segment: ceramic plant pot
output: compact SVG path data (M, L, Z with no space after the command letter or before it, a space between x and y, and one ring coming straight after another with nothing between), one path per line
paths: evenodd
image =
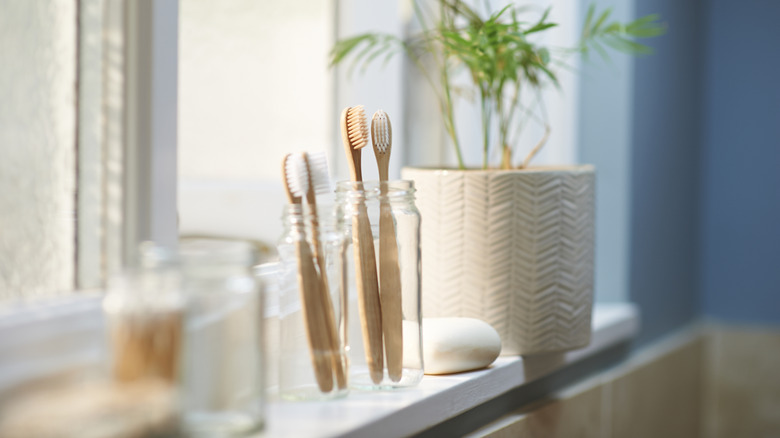
M421 214L422 288L423 316L428 317L471 317L486 321L498 331L502 340L502 355L523 355L570 350L585 346L590 342L594 271L594 251L595 169L589 165L534 168L522 170L453 170L404 168L402 178L414 180L417 188L417 205Z

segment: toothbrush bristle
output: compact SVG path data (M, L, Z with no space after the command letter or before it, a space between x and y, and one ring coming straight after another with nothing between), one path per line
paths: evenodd
M331 192L327 160L327 156L325 152L308 153L309 172L312 186L316 194L325 194Z
M347 130L349 143L353 149L359 149L364 147L368 141L368 127L366 117L364 112L364 108L361 104L360 106L352 107L347 111Z
M379 110L372 116L372 137L375 148L378 153L387 153L388 150L391 144L391 136L389 119L384 111Z
M301 197L305 196L308 189L308 179L303 155L299 153L287 155L285 163L285 175L287 180L287 184L292 194L297 197Z

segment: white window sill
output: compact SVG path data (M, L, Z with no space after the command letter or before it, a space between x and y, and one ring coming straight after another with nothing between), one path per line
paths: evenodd
M266 428L258 437L379 436L405 436L417 434L456 417L513 390L524 391L525 387L569 365L576 364L629 340L638 332L639 318L636 306L628 303L598 304L594 308L592 341L588 347L559 355L546 355L533 358L501 357L489 369L444 376L425 376L419 387L391 392L351 392L345 399L322 402L269 402L266 414ZM0 394L21 382L52 375L67 369L82 369L98 364L102 354L102 315L99 311L99 296L93 295L46 306L36 306L26 309L0 309L0 332L8 335L0 337Z
M263 437L388 436L407 436L417 434L466 412L507 392L525 386L567 366L584 360L634 337L639 328L639 316L636 306L629 303L597 304L594 309L592 342L588 347L561 355L524 360L519 357L501 357L488 369L466 373L443 376L425 376L417 388L387 392L351 392L345 399L322 402L280 402L272 401L268 404L266 429L256 436Z

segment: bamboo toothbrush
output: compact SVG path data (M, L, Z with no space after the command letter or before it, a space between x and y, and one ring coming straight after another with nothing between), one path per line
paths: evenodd
M365 202L361 199L356 203L357 210L352 217L353 242L359 311L366 359L372 381L378 385L383 379L384 358L383 353L381 311L373 238ZM352 180L356 182L355 189L361 189L362 176L361 163L361 150L368 142L369 133L363 106L345 108L340 117L341 132Z
M321 309L320 284L310 248L305 238L305 233L302 227L303 237L295 241L295 249L298 262L298 277L299 291L302 304L303 319L306 330L315 377L320 390L324 393L330 392L333 387L333 375L330 366L330 344L325 327L325 319ZM299 155L287 154L284 159L283 169L285 188L289 203L301 205L301 196L295 194L307 192L308 178L304 179L305 166L303 158Z
M403 345L401 291L400 273L397 244L391 206L386 196L387 192L388 171L392 142L392 130L390 120L384 111L380 110L373 115L371 123L371 135L379 173L380 187L379 252L379 286L381 301L382 323L388 374L392 381L397 382L402 378L403 358Z
M326 157L324 153L304 154L304 158L308 183L308 189L306 193L307 202L309 206L312 219L312 244L319 269L321 302L320 307L324 315L333 369L336 377L338 388L343 390L347 385L346 374L341 358L339 338L335 320L334 310L329 290L325 260L319 237L319 222L316 203L316 194L327 193L330 189L330 184Z

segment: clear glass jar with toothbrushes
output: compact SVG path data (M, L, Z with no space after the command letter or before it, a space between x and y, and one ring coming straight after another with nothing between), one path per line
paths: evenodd
M278 374L277 385L279 397L284 400L321 400L345 397L349 390L346 334L345 329L346 320L344 271L345 255L345 240L335 225L332 207L317 205L314 212L310 205L290 204L285 207L282 219L285 230L277 244L279 255L278 277L279 293L278 301L279 307L277 344L275 348L278 359L276 365Z
M420 250L420 215L415 204L413 181L394 181L338 182L336 191L337 213L340 228L347 241L347 270L346 279L348 283L347 310L350 316L348 329L351 386L356 389L381 390L416 386L422 380L423 374L421 311Z

